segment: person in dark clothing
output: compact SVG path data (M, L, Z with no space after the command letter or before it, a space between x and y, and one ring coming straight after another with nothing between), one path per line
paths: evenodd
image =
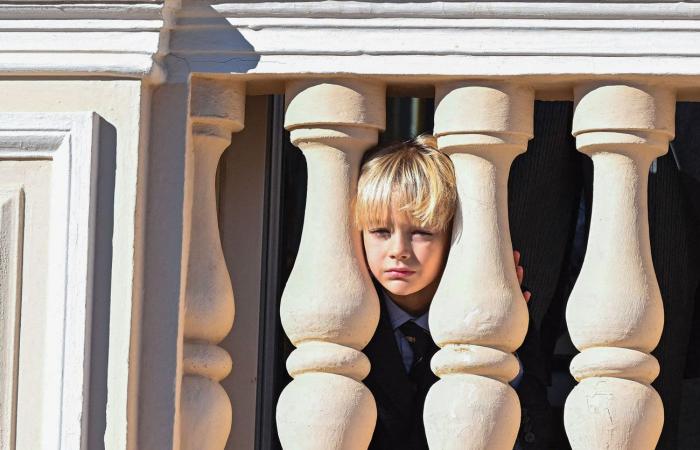
M437 379L430 369L430 360L438 349L431 337L428 325L428 311L447 259L451 230L457 199L454 170L448 157L437 150L432 136L420 136L413 140L371 152L362 167L355 206L356 224L362 231L366 260L379 295L381 308L379 325L372 339L364 350L371 363L371 370L365 382L377 401L378 417L369 450L423 450L428 448L423 423L423 407L428 390ZM511 383L520 395L522 410L522 425L515 448L529 449L533 446L536 428L540 437L548 435L547 429L551 421L546 397L544 364L535 327L530 327L523 346L517 352L520 364L520 373ZM514 261L518 278L521 283L525 271L519 264L520 254L514 251ZM527 302L532 294L524 289L523 298ZM546 446L547 438L538 441Z
M566 101L535 101L534 139L529 142L527 151L514 160L509 179L509 216L513 246L523 252L523 264L529 268L525 282L535 294L530 306L536 329L540 332L547 378L553 373L552 404L556 410L554 444L538 448L562 450L570 448L564 431L562 415L563 400L576 382L569 375L568 364L577 350L567 344L564 314L568 298L581 267L586 249L592 205L593 166L589 157L578 152L571 132L574 104ZM665 323L661 341L653 353L659 360L662 371L653 384L664 402L664 427L657 449L669 450L699 448L697 439L691 443L678 434L683 398L683 378L700 377L700 261L697 257L700 252L700 132L700 103L678 102L676 112L676 136L666 155L659 157L650 169L648 190L649 230L653 262L664 305ZM696 400L687 410L697 410ZM693 427L691 420L687 419L686 430Z

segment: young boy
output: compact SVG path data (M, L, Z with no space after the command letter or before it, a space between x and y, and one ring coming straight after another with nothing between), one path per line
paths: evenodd
M438 348L432 340L428 327L428 310L439 283L449 252L452 220L456 209L457 195L454 170L450 159L436 148L435 137L422 135L412 140L368 152L362 166L354 208L356 226L362 231L366 260L380 298L381 308L380 321L374 336L364 351L373 366L365 382L375 397L378 410L378 420L369 450L427 450L422 414L425 397L430 387L437 379L430 369L430 360ZM524 269L518 265L519 254L514 252L516 271L521 283ZM521 362L521 372L511 384L516 386L524 374ZM530 292L524 291L524 300L529 301ZM529 331L525 341L534 339ZM519 353L528 347L524 344Z

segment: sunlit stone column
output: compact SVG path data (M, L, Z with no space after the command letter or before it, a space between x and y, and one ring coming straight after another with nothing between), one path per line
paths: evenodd
M186 270L185 283L184 320L183 373L181 393L180 439L182 450L216 450L224 448L231 428L232 414L230 400L219 382L230 372L232 363L229 354L217 345L230 331L234 317L234 303L231 283L222 250L217 219L215 177L219 158L230 143L232 133L241 130L244 122L245 84L236 82L195 79L191 83L190 108L191 144L186 163L186 174L184 232Z
M379 129L385 128L385 89L383 85L357 80L331 80L326 81L300 81L289 83L286 92L287 105L285 126L291 133L291 141L303 151L308 166L308 183L304 225L297 259L284 291L281 306L282 324L287 335L297 348L287 360L287 369L294 379L282 392L277 407L277 421L279 436L284 448L306 450L367 449L376 421L376 406L372 395L361 381L369 373L370 363L361 350L370 341L379 320L379 303L364 263L360 235L354 228L349 208L355 193L361 158L365 150L376 144Z
M582 269L567 306L566 317L572 341L581 352L571 363L571 373L580 382L568 397L565 407L565 425L572 449L652 449L656 446L663 424L663 406L659 396L649 384L659 375L658 361L649 354L658 344L663 329L663 307L651 257L647 211L647 183L649 167L655 158L666 153L669 141L674 135L675 94L664 87L618 84L593 84L576 88L573 130L579 150L592 158L594 166L593 208L587 250Z
M435 131L440 149L450 154L456 170L459 204L454 224L450 254L441 282L430 309L430 327L433 338L440 349L431 362L432 369L441 379L429 390L424 409L424 418L428 443L431 449L512 449L521 422L518 396L508 383L518 374L519 366L513 353L523 342L528 327L528 312L515 272L509 228L507 201L507 181L512 160L526 149L528 140L532 138L534 94L531 89L507 84L478 84L456 83L437 86L436 94Z

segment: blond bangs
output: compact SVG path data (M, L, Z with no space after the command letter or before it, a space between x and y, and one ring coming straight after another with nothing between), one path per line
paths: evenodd
M447 156L435 148L435 139L431 136L422 135L413 140L392 146L378 151L369 158L362 168L358 185L358 191L354 207L356 227L363 229L390 223L390 215L393 207L406 214L408 219L418 226L444 230L449 226L454 214L457 196L454 170L451 162Z

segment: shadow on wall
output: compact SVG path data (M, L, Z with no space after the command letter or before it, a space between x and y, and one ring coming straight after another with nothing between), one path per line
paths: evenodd
M260 58L256 51L237 28L233 26L207 2L196 0L183 2L183 10L188 12L177 17L177 25L171 34L170 43L170 53L165 60L168 75L185 80L190 73L196 72L219 73L245 73L257 67Z
M116 128L101 118L99 128L99 146L97 184L97 196L94 259L93 303L90 350L89 420L88 429L88 448L96 450L104 449L104 436L106 425L108 363L109 355L109 336L112 258L112 242L114 219L114 199L116 160Z
M194 72L219 73L244 73L258 66L259 59L254 49L241 33L205 1L184 0L176 25L171 32L169 53L165 58L168 80L154 90L151 102L150 139L147 152L146 173L143 266L147 271L143 281L143 299L141 325L141 350L139 372L138 425L132 429L149 431L137 434L138 445L141 450L169 448L174 446L176 422L172 411L178 411L177 398L172 393L176 390L178 367L182 360L177 350L179 321L183 224L183 202L185 162L188 86L189 75Z

